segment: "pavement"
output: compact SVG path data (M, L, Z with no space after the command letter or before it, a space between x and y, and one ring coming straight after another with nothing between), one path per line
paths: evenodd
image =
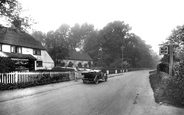
M80 78L76 83L74 80L70 81L63 82L52 84L44 85L33 87L31 87L23 89L18 89L3 91L0 92L0 102L5 102L9 100L13 100L18 98L22 98L28 96L39 94L45 92L47 92L59 89L59 88L63 88L75 85L82 83L82 81ZM119 75L123 75L123 73L120 73L116 74L110 74L109 73L108 78L114 77Z

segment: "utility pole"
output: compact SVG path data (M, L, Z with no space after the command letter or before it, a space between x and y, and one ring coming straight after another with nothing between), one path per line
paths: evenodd
M123 51L125 47L122 45L121 49L122 51L122 63L124 59L123 60L124 55L123 57Z
M170 46L169 50L170 48L169 54L170 54L169 58L170 57L169 69L169 73L172 77L173 64L173 47L174 45L172 41L170 41L169 48Z

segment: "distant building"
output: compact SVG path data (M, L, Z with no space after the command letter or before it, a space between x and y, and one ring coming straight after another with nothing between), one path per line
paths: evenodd
M64 63L62 65L66 67L76 67L76 66L80 68L80 67L87 68L91 67L93 65L93 61L91 57L86 53L78 52L74 51L70 51L69 55L70 56L65 59L61 61L63 62L60 63Z
M54 66L54 62L46 50L41 44L41 43L36 40L35 39L35 38L28 34L18 29L7 28L5 27L0 27L0 56L11 58L11 59L16 61L16 63L19 67L20 70L29 70L29 71L41 69L52 69Z

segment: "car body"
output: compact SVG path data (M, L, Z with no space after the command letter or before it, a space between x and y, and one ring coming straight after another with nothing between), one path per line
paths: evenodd
M81 74L84 75L83 79L82 77L83 83L95 82L93 83L98 84L99 81L107 81L108 78L106 73L101 72L103 71L98 70L94 70L92 71L88 71Z

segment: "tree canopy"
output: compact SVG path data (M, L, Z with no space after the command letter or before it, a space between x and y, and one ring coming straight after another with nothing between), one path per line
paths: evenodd
M111 67L115 68L130 67L151 67L155 66L156 61L153 57L153 51L151 50L151 46L146 44L145 41L140 38L140 37L133 33L130 33L131 27L127 24L126 24L122 21L115 21L107 24L104 28L100 30L96 30L94 29L94 25L86 23L82 24L83 25L76 24L72 27L66 24L62 24L59 28L54 31L50 31L46 33L38 32L36 31L32 33L33 36L42 43L49 52L56 63L57 63L57 60L61 60L67 58L65 57L69 56L69 51L78 49L84 52L89 54L93 60L95 66ZM121 47L123 46L124 47L123 56L124 59L122 61L122 51Z
M174 44L177 46L174 46L174 58L173 56L174 62L177 62L184 61L184 25L181 26L178 26L174 29L172 31L169 37L166 39L165 43L168 44L171 40L173 43ZM165 62L169 63L169 55L163 55L165 56L161 59L164 63Z
M23 10L22 11L22 7L20 3L16 0L1 0L0 3L0 17L3 18L9 23L14 26L16 27L14 28L18 28L22 30L26 30L26 28L30 28L32 23L35 23L33 19L30 17L26 16L22 16L20 15Z

